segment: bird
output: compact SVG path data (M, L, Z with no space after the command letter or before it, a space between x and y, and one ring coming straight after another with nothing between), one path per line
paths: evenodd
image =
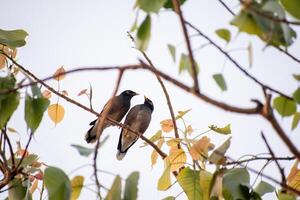
M134 131L140 133L138 134L143 134L147 129L149 125L151 120L151 116L154 109L154 108L153 104L151 100L145 96L144 97L145 99L143 104L135 105L137 106L132 107L126 116L124 124L124 126L121 131L119 138L118 147L117 146L118 151L116 157L118 160L122 160L126 154L129 148L138 140L139 136L134 133L126 128L128 127Z
M130 108L131 104L131 101L132 97L137 95L139 94L131 90L125 90L120 94L109 99L107 103L104 106L98 118L90 123L89 125L93 126L86 132L85 139L87 143L94 143L102 133L102 131L106 128L110 126L111 126L115 125L107 120L104 122L103 127L101 132L97 134L97 132L101 123L100 123L102 118L101 115L105 112L107 112L107 117L114 120L118 122L120 122L126 114Z

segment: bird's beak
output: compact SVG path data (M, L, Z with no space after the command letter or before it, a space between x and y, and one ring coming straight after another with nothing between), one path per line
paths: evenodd
M148 99L144 94L144 99L147 100Z
M135 93L134 97L135 96L140 94L135 92Z

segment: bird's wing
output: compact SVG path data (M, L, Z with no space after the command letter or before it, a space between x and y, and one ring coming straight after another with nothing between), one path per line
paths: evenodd
M125 122L124 124L128 126L132 129L142 134L145 132L149 125L151 118L151 111L148 109L144 109L146 108L142 105L137 105L131 109L126 117ZM134 133L133 132L123 128L120 135L119 139L118 150L121 152L125 152L136 142L139 137Z

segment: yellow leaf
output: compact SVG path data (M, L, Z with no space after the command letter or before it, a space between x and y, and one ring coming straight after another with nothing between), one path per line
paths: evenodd
M7 130L10 132L14 133L18 133L19 132L15 129L11 127L7 127Z
M292 167L290 172L287 178L287 180L288 186L289 186L299 191L300 191L300 168L298 168L299 160L296 160L293 166Z
M29 191L31 195L32 194L34 193L34 192L37 188L38 184L38 180L36 179L35 179Z
M71 200L77 200L80 195L83 185L84 186L83 182L84 184L84 177L82 176L75 176L71 181L72 192L71 195Z
M6 57L4 55L0 54L0 69L4 68L6 63Z
M171 119L165 119L167 120L163 120L159 123L161 124L161 129L165 132L167 133L172 131L174 128L173 123Z
M159 178L158 182L157 189L163 191L168 190L171 185L170 168L170 164L167 158L164 159L165 164L165 168L163 173L161 177Z
M51 91L47 90L44 90L42 93L43 97L48 98L46 99L50 99L52 95Z
M64 79L65 77L65 70L63 66L58 69L56 71L53 76L55 80L59 81Z
M178 138L175 138L171 139L166 142L168 146L173 147L173 146L177 146L181 141L182 140Z
M68 96L68 92L65 90L64 89L61 93L65 96Z
M187 129L186 130L186 131L190 136L193 131L194 133L194 131L191 125L188 125Z
M167 158L169 161L171 166L170 170L173 171L175 171L184 166L186 162L187 158L185 152L181 149L176 148L178 147L171 147L169 156Z
M190 109L183 111L178 111L178 115L176 116L176 120L180 118L181 118L190 111L192 110Z
M205 170L200 170L200 187L203 194L203 200L210 200L210 189L211 183L213 176L211 173Z
M206 136L204 136L195 143L194 143L190 149L190 155L192 156L193 160L203 160L203 158L207 158L208 156L208 152L212 146L213 144L210 143L210 138L209 138Z
M157 160L158 154L156 150L153 150L152 154L151 155L151 167L152 167L156 164ZM159 150L161 148L164 142L164 140L162 137L158 142L157 147L158 145Z
M88 95L87 89L84 89L80 91L77 96L80 96L84 94Z
M64 117L65 111L63 107L59 104L53 104L48 107L48 114L51 120L56 124L60 122L61 122Z

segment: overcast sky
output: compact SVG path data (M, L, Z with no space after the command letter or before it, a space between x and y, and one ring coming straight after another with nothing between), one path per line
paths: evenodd
M40 0L15 1L0 0L0 29L24 29L29 33L26 46L19 49L18 62L40 78L52 75L62 64L67 69L92 66L110 66L137 63L141 55L136 51L126 33L134 22L135 14L133 10L134 1L72 0L54 0L50 1ZM298 64L270 47L263 50L264 44L259 39L243 34L237 35L237 29L228 23L232 17L217 1L202 1L190 0L182 7L185 17L225 48L230 49L245 47L252 41L254 53L254 66L248 69L247 51L236 51L231 53L250 73L271 86L290 94L298 87L292 78L291 74L300 71ZM199 100L170 84L166 83L175 111L193 109L186 117L186 121L199 133L206 131L209 125L214 124L221 126L231 123L232 129L232 143L228 155L236 159L245 154L254 154L267 152L259 134L263 130L278 157L289 155L288 151L267 122L259 116L249 116L234 114L220 110ZM59 101L66 109L65 119L55 127L46 114L30 146L29 151L38 154L42 162L61 168L67 173L80 166L92 163L92 156L88 158L81 157L69 144L79 144L88 147L93 147L85 143L84 136L89 127L89 122L94 119L93 115L61 99ZM200 66L199 78L201 90L212 97L234 105L247 107L252 105L250 98L263 99L262 90L250 80L246 78L228 61L224 64L224 56L212 47L207 47L195 53L195 57ZM109 135L109 139L100 150L98 161L99 168L120 175L124 178L133 171L140 171L139 190L139 199L161 199L171 194L175 196L182 191L177 185L166 192L158 192L156 188L157 182L163 171L163 162L159 159L157 164L151 169L150 156L152 151L150 147L139 148L143 141L138 141L129 151L124 160L118 161L115 157L120 129L114 127L105 130L104 136ZM178 66L173 63L166 46L168 43L176 45L179 53L186 52L177 16L173 12L165 11L157 15L152 15L153 25L151 42L147 53L157 68L191 85L191 79L188 74L178 75ZM60 88L68 91L71 97L88 106L87 98L77 96L78 92L92 85L94 93L93 102L95 110L100 111L112 93L117 75L115 72L85 72L70 75L60 83ZM125 74L119 92L127 88L146 95L154 102L154 110L151 123L145 134L148 138L160 129L160 121L170 117L165 97L154 75L143 71L132 71ZM23 146L27 138L22 104L18 113L14 115L10 125L19 131ZM228 28L232 31L234 43L226 47L224 41L217 38L213 31L219 28ZM229 90L223 94L210 76L223 71ZM300 141L300 129L290 132L291 119L282 119L277 115L293 142ZM92 167L84 167L69 176L84 175L88 184L94 182L90 179ZM99 173L100 182L109 188L114 177L107 174ZM217 146L228 138L211 133L207 135ZM84 189L79 199L93 199L96 194ZM300 57L299 38L291 48L291 52ZM192 43L194 49L207 42L194 36ZM275 166L271 166L264 171L270 175L280 177ZM132 99L132 105L143 103L143 95ZM230 7L237 12L239 8L237 1L230 1ZM249 165L259 170L262 163ZM284 165L287 173L292 163L291 162ZM53 80L50 85L57 89L57 83ZM177 199L187 199L183 193ZM55 103L58 97L52 97L51 102ZM299 27L296 31L300 35ZM169 151L165 146L164 151Z

